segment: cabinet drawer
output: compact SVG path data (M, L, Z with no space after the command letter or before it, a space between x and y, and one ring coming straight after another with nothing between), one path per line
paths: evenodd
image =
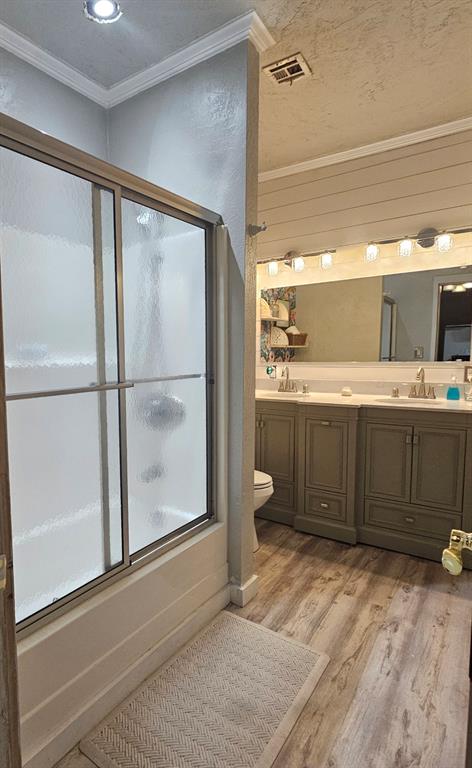
M274 481L274 492L268 502L268 504L292 508L294 507L295 493L294 486L293 484L285 483L278 481Z
M448 541L451 529L461 527L462 519L461 514L442 514L436 510L428 510L414 506L408 507L380 501L367 500L365 504L365 521L367 525L421 535Z
M305 515L312 515L340 521L345 521L346 517L346 501L345 497L327 493L309 491L305 491Z

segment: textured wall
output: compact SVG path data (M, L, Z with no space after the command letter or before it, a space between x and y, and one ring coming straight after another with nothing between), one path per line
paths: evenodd
M35 128L103 159L107 160L107 114L105 109L0 47L0 111Z
M265 65L299 51L303 53L313 72L312 77L302 79L291 87L276 84L263 74L261 85L261 170L272 169L396 136L471 115L472 67L472 17L469 0L290 0L252 0L278 43L264 53L261 63Z
M379 359L382 298L382 276L353 280L297 287L297 326L301 332L307 332L309 348L297 352L297 362L314 361L320 362L357 361L375 361Z

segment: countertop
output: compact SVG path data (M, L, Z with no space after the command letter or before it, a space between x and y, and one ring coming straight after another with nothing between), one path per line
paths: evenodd
M452 401L441 398L434 400L417 400L406 397L392 398L387 395L377 394L354 394L350 396L344 396L338 393L322 393L310 392L307 396L300 393L280 393L276 391L257 389L256 394L256 400L289 402L307 405L332 405L353 408L369 407L384 408L406 408L446 412L461 412L472 413L472 402L468 402L463 399L456 401Z

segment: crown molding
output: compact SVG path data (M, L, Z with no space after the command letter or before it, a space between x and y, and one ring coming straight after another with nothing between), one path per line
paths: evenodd
M83 75L74 68L58 59L26 38L0 22L0 47L6 50L57 80L99 104L105 106L107 95L107 89Z
M168 79L224 51L245 40L251 40L260 54L276 42L273 38L255 11L250 12L229 22L216 30L195 41L185 48L171 55L157 64L111 87L108 91L108 107L112 107L163 81Z
M0 46L64 84L106 108L112 107L159 83L164 81L224 51L245 40L251 41L260 54L276 42L256 12L250 11L193 42L188 46L147 69L108 88L102 86L85 76L69 65L58 59L26 38L0 22Z
M260 183L336 164L403 147L472 129L472 117L468 117L414 132L405 134L395 137L333 154L327 155L275 169L259 173L258 179Z

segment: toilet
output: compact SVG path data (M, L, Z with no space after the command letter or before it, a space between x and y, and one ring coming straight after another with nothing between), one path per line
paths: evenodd
M259 470L254 470L254 512L266 503L272 495L274 491L273 485L273 481L271 476ZM254 535L253 551L256 552L258 550L259 546L257 535L254 522Z

